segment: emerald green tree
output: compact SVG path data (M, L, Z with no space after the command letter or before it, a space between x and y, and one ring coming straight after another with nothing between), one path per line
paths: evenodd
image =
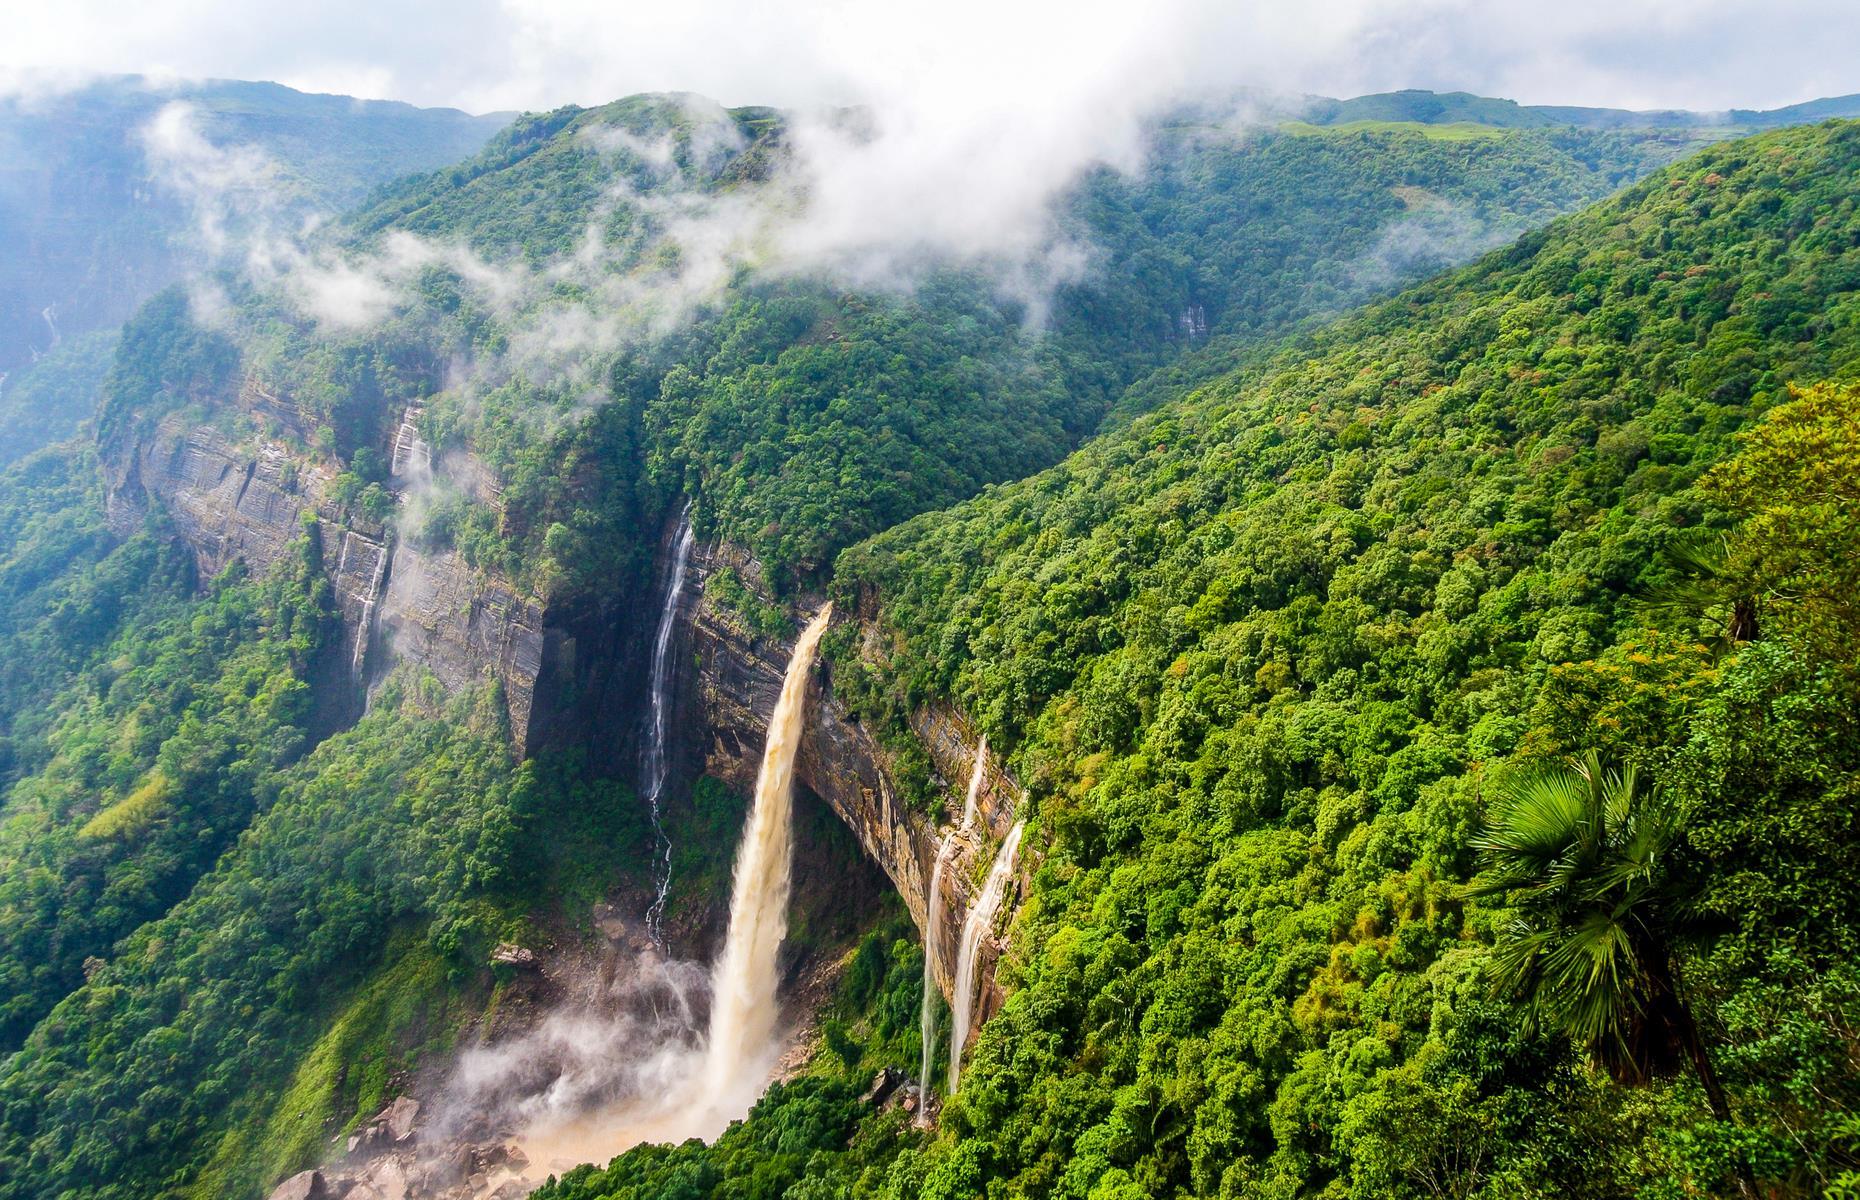
M1586 1048L1597 1063L1623 1084L1640 1084L1675 1074L1689 1061L1717 1121L1732 1122L1730 1107L1682 988L1673 942L1685 932L1689 904L1668 859L1683 830L1683 815L1656 787L1644 787L1634 766L1612 771L1593 750L1580 759L1514 776L1499 789L1483 830L1472 841L1481 858L1482 873L1468 890L1472 896L1506 896L1516 912L1493 952L1499 985L1525 997L1533 1014ZM1740 1189L1749 1197L1757 1194L1748 1166L1740 1164Z

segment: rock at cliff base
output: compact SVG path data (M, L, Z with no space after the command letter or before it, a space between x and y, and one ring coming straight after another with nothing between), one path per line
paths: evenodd
M270 1194L268 1200L329 1200L330 1194L322 1173L317 1170L307 1170L294 1175L280 1183Z
M494 964L514 966L523 969L533 969L539 965L538 956L532 951L515 943L499 943L492 952L491 959Z
M397 1143L407 1141L414 1133L415 1125L421 1106L419 1101L403 1095L394 1101L376 1118L376 1122L385 1126L388 1135Z

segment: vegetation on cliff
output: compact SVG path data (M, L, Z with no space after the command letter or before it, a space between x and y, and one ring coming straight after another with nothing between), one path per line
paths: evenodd
M1848 1133L1860 1083L1844 1050L1854 1019L1855 676L1844 475L1860 430L1855 391L1820 386L1791 400L1788 384L1851 378L1860 360L1860 216L1851 197L1860 127L1832 123L1718 146L1605 204L1326 330L1094 443L1053 471L892 531L842 556L839 587L876 594L906 649L895 685L908 697L950 696L969 708L1031 789L1046 856L1015 934L1010 1003L984 1034L936 1141L899 1161L895 1195L1336 1195L1483 1194L1675 1195L1728 1189L1740 1161L1781 1194L1815 1194L1852 1170ZM1618 1087L1504 989L1493 954L1523 910L1468 895L1486 797L1542 764L1593 751L1640 768L1684 822L1654 881L1689 897L1689 920L1671 929L1672 967L1718 1064L1733 1120L1717 1120L1669 1053L1646 1088ZM1697 573L1699 529L1730 531L1714 578ZM1738 607L1755 605L1756 640L1725 640Z
M281 295L234 285L226 321L211 328L178 291L156 299L123 333L97 424L111 462L167 413L245 427L337 468L334 498L563 600L641 596L666 506L688 493L701 530L750 548L780 589L820 582L875 608L900 650L887 674L840 655L835 684L876 725L930 698L971 712L1029 789L1041 863L1003 968L1011 999L974 1048L939 1133L924 1139L858 1101L876 1067L915 1063L919 958L895 927L866 940L822 1029L827 1053L713 1146L645 1148L555 1183L559 1200L655 1195L1136 1196L1687 1195L1726 1189L1742 1169L1783 1195L1853 1184L1856 732L1856 364L1860 362L1860 126L1833 124L1722 145L1479 261L1328 326L1312 323L1641 176L1680 146L1662 137L1553 130L1449 138L1412 130L1164 131L1147 174L1095 173L1065 203L1059 231L1097 246L1103 261L1051 293L1042 333L1027 302L968 270L927 271L908 292L739 276L676 332L592 354L586 372L532 371L518 352L550 300L498 312L447 259L421 269L407 301L362 333L315 326ZM591 901L653 852L643 813L606 766L555 750L516 764L495 688L451 696L410 669L385 682L362 721L312 747L310 696L334 616L312 533L275 569L203 580L157 520L127 539L109 533L94 453L74 446L29 456L0 478L0 984L0 1196L252 1195L382 1098L389 1075L491 1004L490 946ZM388 188L328 243L365 254L408 232L531 269L573 251L591 223L625 279L676 270L645 196L656 186L718 197L762 185L784 153L777 115L646 98L523 119L470 164ZM1661 839L1626 857L1648 936L1614 1023L1567 1019L1581 1004L1505 963L1575 910L1506 903L1520 869L1468 890L1500 840L1489 799L1591 751L1658 787ZM682 887L719 885L733 800L702 782L678 838ZM415 402L443 479L401 511L388 491L387 433ZM1608 1041L1679 991L1699 1041L1668 1020L1624 1059ZM673 180L630 137L666 137ZM238 407L248 378L279 394Z
M780 190L785 125L769 109L722 110L691 97L641 96L596 109L566 109L520 119L473 161L391 187L319 243L363 275L419 238L432 256L388 308L355 332L305 319L289 296L232 282L241 366L302 416L274 432L347 466L361 448L384 445L406 405L417 403L438 463L468 452L497 485L440 474L418 536L545 589L640 577L650 545L639 538L678 491L693 497L699 528L754 550L778 588L818 579L837 550L911 516L1050 465L1094 430L1116 401L1136 412L1188 378L1206 378L1268 335L1391 289L1602 196L1682 152L1686 139L1642 132L1519 131L1458 143L1398 130L1304 136L1197 121L1153 130L1152 161L1141 173L1093 172L1064 200L1050 237L1090 249L1076 277L1005 288L989 269L910 267L912 287L836 285L803 262L710 261L678 239L690 226L727 240L751 213L796 202ZM207 392L227 398L237 381L151 389L132 376L105 388L106 435L125 411L146 422ZM168 348L144 347L128 358L150 364L188 356L206 371L213 340L175 313ZM1191 352L1185 365L1126 397L1126 386ZM579 366L536 357L538 345L560 343Z

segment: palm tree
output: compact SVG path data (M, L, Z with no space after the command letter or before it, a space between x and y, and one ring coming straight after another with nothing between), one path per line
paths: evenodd
M1681 988L1671 944L1688 908L1666 869L1667 854L1683 830L1682 814L1655 788L1642 788L1634 767L1611 772L1593 750L1580 760L1516 777L1501 789L1473 846L1481 854L1482 874L1467 891L1472 896L1506 895L1517 912L1494 951L1500 984L1527 997L1534 1018L1546 1020L1586 1047L1596 1061L1622 1083L1639 1084L1675 1074L1690 1062L1717 1120L1731 1122L1731 1110ZM1739 1164L1740 1187L1746 1196L1756 1196L1755 1180L1747 1164Z
M1695 529L1674 536L1660 552L1672 578L1636 597L1639 604L1650 616L1717 622L1723 631L1706 639L1715 653L1722 653L1759 637L1757 598L1735 566L1737 556L1731 537L1721 530Z

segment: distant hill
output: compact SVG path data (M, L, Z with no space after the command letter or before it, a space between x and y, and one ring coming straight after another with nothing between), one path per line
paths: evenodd
M1818 99L1768 111L1697 112L1681 110L1638 111L1597 107L1521 105L1512 100L1484 97L1462 92L1438 93L1426 90L1411 89L1341 100L1310 96L1297 116L1314 125L1338 125L1361 121L1412 122L1427 124L1471 123L1496 127L1529 129L1567 126L1590 129L1684 129L1754 131L1835 118L1860 116L1860 94Z
M15 376L61 338L119 325L142 301L178 276L188 258L189 213L179 199L154 184L140 133L163 107L178 100L194 106L199 130L214 146L254 145L277 162L283 188L306 207L335 211L353 206L374 186L408 172L431 169L473 154L509 120L509 113L475 116L451 109L424 109L401 103L302 93L273 83L220 81L167 85L136 77L112 77L60 95L0 98L0 376Z

